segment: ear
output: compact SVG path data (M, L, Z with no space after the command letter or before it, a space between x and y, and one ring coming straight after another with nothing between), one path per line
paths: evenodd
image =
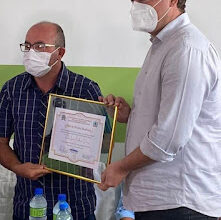
M177 6L178 2L178 0L171 0L170 4L170 8L171 7Z
M59 51L59 56L61 60L64 55L65 53L65 48L62 47L58 49Z

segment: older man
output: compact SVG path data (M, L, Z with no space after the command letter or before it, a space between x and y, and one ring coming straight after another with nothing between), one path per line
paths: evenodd
M26 71L10 80L4 85L0 94L0 163L17 175L17 183L15 188L13 220L27 220L29 215L29 202L36 187L43 187L48 204L48 220L52 220L52 212L53 206L57 200L58 193L65 193L71 208L74 220L91 220L95 219L94 214L96 199L93 185L90 183L54 173L51 173L38 164L40 152L49 93L53 93L87 99L98 100L98 96L102 94L97 84L89 79L69 71L61 60L65 52L65 40L63 31L59 25L48 22L41 22L31 27L28 31L26 37L25 42L20 45L21 49L24 53L24 63ZM14 132L14 151L9 146L9 139Z
M137 0L132 2L131 14L133 29L150 33L152 44L135 84L134 98L132 109L122 98L111 95L100 99L110 106L115 105L119 106L118 122L127 123L126 152L127 156L120 161L110 164L103 174L100 188L105 190L109 187L118 185L125 177L124 202L125 207L135 211L135 220L176 220L199 219L215 219L221 215L221 177L220 173L221 167L221 74L220 61L217 53L213 46L206 38L190 21L185 11L186 0Z

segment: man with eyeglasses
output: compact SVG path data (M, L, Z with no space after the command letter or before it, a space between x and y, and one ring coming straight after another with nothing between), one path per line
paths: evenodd
M185 10L186 0L138 0L132 1L131 16L133 29L151 34L151 45L141 70L136 79L133 103L132 107L121 97L110 96L98 98L111 109L114 105L118 106L118 122L127 123L126 148L126 157L109 165L102 175L102 182L99 186L102 190L106 190L110 187L116 186L125 178L123 201L124 207L135 212L135 220L188 220L199 219L203 220L214 219L221 215L221 118L221 66L218 54L207 38L191 23Z
M29 215L29 202L33 195L34 189L43 186L48 205L47 214L49 220L53 220L52 211L53 207L57 200L58 193L65 193L70 206L72 210L72 215L75 220L95 220L94 214L96 199L94 188L92 183L87 182L55 173L51 173L41 165L38 164L45 121L49 92L64 95L93 100L97 100L101 93L98 84L83 76L69 71L61 60L65 52L65 39L63 31L59 25L48 22L42 22L32 26L28 31L26 37L25 42L20 45L21 50L24 54L23 60L26 71L10 80L4 85L0 93L0 163L17 175L17 183L15 188L13 220L27 220ZM12 150L9 146L10 137L14 132L14 149ZM58 99L55 105L63 105Z

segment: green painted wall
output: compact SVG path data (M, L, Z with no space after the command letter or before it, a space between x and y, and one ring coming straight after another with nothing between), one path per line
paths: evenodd
M134 84L138 71L139 73L139 68L131 68L109 67L82 67L72 66L68 68L72 71L81 74L97 82L99 85L104 96L111 93L117 96L123 96L131 105L132 100ZM0 89L6 81L18 74L24 71L24 67L21 65L0 65ZM125 124L117 123L117 127L115 139L116 142L124 142L126 128Z

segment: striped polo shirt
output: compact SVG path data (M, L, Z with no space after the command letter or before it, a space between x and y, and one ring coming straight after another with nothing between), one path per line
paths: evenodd
M63 63L63 65L55 85L48 93L44 94L37 86L34 79L29 73L25 72L8 81L3 87L0 93L0 137L10 138L14 132L14 151L20 161L23 163L27 162L38 163L40 154L43 133L46 113L48 101L49 93L53 93L61 95L93 100L97 100L101 93L99 86L94 82L83 76L69 71ZM14 205L14 215L20 219L28 220L29 212L29 203L33 195L35 187L43 187L48 204L48 220L52 219L52 211L53 207L57 201L57 197L59 193L65 193L67 196L67 200L72 210L74 220L82 220L95 211L96 199L94 188L92 183L62 175L56 173L52 173L40 178L35 181L17 176L17 183L15 188Z

